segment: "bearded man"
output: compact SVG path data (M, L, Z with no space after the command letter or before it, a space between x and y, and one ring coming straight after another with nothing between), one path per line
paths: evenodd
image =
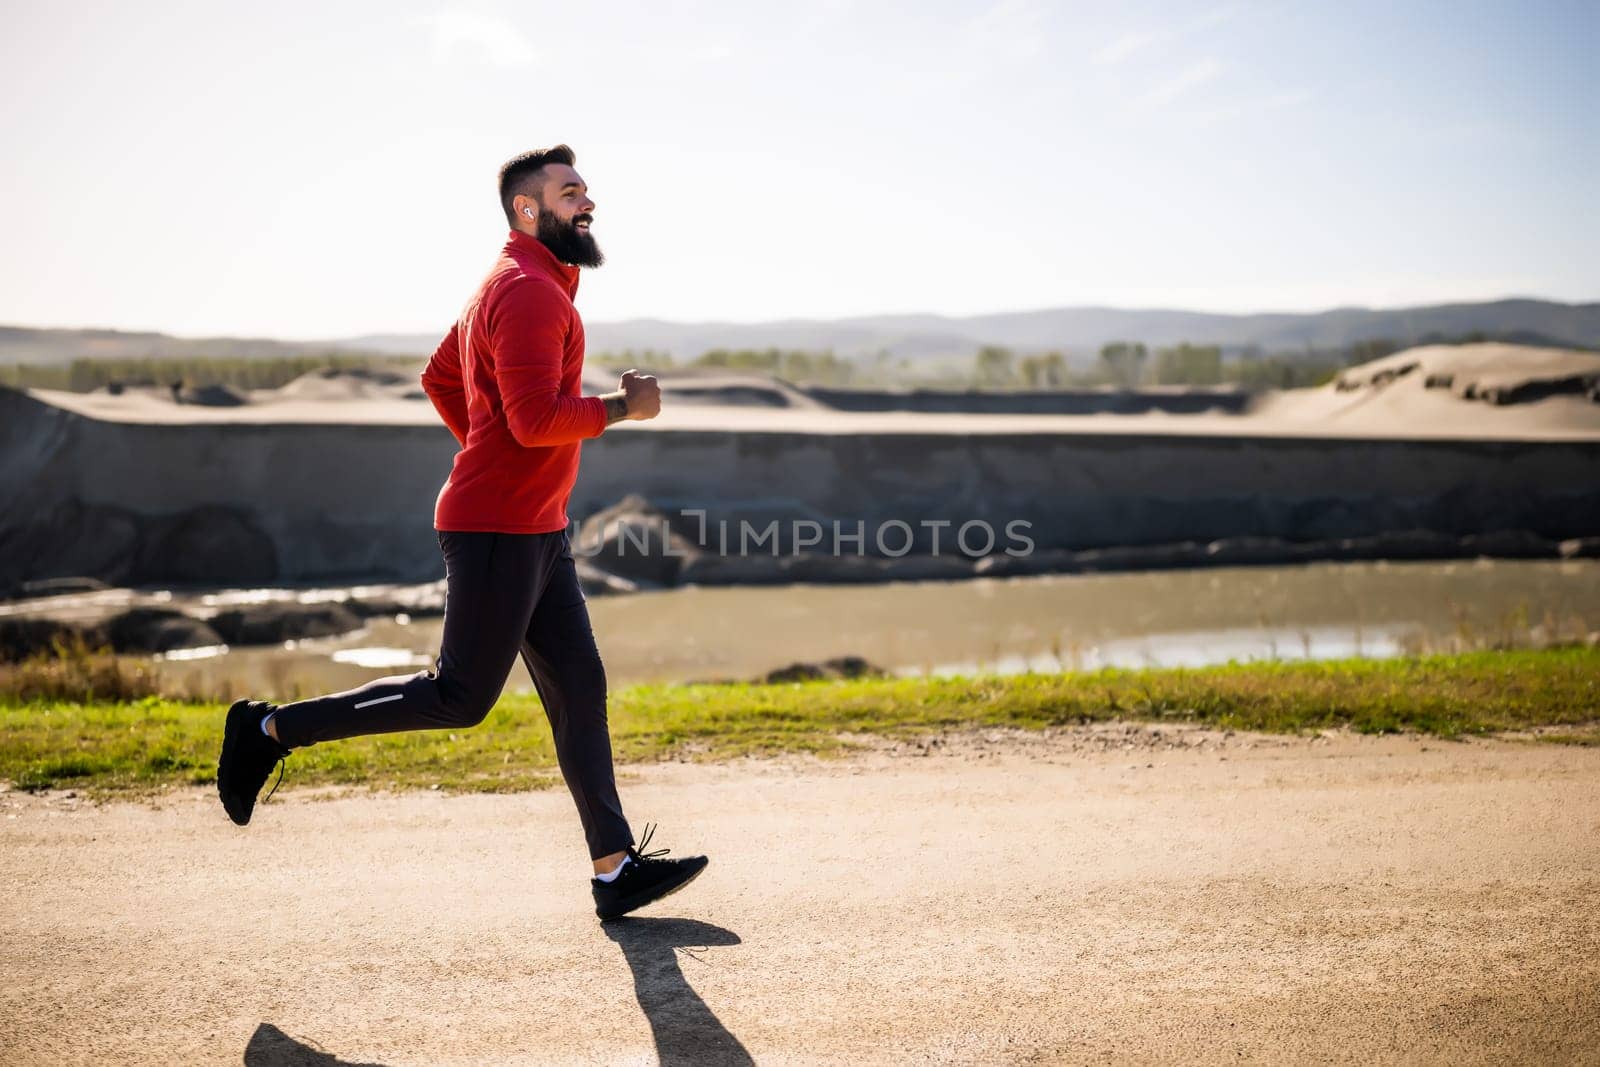
M378 679L352 690L281 705L244 698L228 710L216 781L223 806L236 825L246 825L270 772L297 747L361 735L420 729L466 729L482 722L498 698L519 654L528 669L551 724L560 768L577 806L593 869L591 889L600 919L615 918L682 888L707 866L705 856L664 860L665 849L645 853L651 831L636 845L617 796L606 713L606 681L571 552L566 507L577 476L581 444L621 420L653 419L661 410L658 381L630 369L616 391L602 396L581 396L585 333L574 303L580 268L598 268L604 259L591 231L595 205L568 146L561 145L515 156L499 172L499 198L511 231L495 263L429 361L420 382L461 447L435 503L434 523L446 570L447 593L441 650L432 670Z

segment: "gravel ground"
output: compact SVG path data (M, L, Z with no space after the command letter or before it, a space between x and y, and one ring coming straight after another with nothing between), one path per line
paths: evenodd
M630 921L602 926L592 916L580 830L565 791L505 796L353 795L289 789L238 830L205 790L98 806L65 794L0 794L0 1061L7 1064L992 1063L1167 1061L1593 1062L1600 1036L1600 749L1513 741L1265 737L1111 725L1038 734L959 734L916 745L880 742L848 761L785 760L627 767L623 797L634 820L659 819L658 843L713 856L695 885Z

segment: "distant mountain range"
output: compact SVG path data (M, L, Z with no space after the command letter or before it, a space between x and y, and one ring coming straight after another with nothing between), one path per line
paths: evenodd
M996 343L1024 351L1061 350L1076 361L1092 358L1109 341L1137 341L1155 347L1184 342L1220 345L1233 352L1253 348L1266 353L1294 353L1342 348L1359 341L1384 339L1404 344L1481 332L1498 339L1587 348L1600 347L1600 303L1571 304L1531 299L1506 300L1390 309L1340 308L1314 313L1219 314L1177 310L1082 307L958 317L931 315L870 316L833 320L784 320L761 323L682 323L647 319L587 324L589 352L663 350L682 362L713 348L829 350L848 358L881 353L914 360L969 359L979 346ZM376 334L318 343L229 338L180 339L157 333L130 333L108 330L42 330L0 326L0 363L63 363L82 356L109 358L216 356L273 357L343 352L425 357L440 340L437 334Z
M0 364L62 365L79 358L118 359L168 358L173 359L208 358L280 358L320 355L336 352L362 354L373 349L359 349L342 342L300 342L232 337L180 338L157 332L133 332L104 329L42 329L14 326L0 326Z
M1236 350L1254 347L1269 353L1341 348L1358 341L1388 339L1407 344L1432 336L1453 337L1479 331L1502 339L1584 347L1600 346L1600 302L1577 305L1526 299L1385 310L1344 308L1315 313L1220 314L1175 310L1137 310L1091 307L1067 308L961 317L930 315L876 316L835 320L790 320L746 325L723 323L686 324L647 320L596 324L587 330L590 351L655 348L668 350L677 358L691 358L713 348L831 349L841 356L868 356L883 350L897 357L970 357L981 345L998 344L1024 351L1061 350L1070 356L1094 357L1108 341L1133 341L1156 347L1180 343L1213 344Z

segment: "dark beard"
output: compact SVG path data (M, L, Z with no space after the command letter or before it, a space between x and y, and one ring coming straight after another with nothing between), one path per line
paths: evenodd
M580 267L594 268L603 264L604 257L592 235L578 231L575 224L577 217L587 220L587 216L577 216L573 222L563 223L552 213L545 211L541 205L537 222L537 237L561 262Z

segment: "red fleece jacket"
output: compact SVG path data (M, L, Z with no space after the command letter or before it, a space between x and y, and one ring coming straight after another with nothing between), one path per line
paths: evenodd
M513 230L497 262L434 353L421 376L422 386L461 446L436 502L434 525L437 530L542 533L567 528L566 506L579 469L580 441L600 435L608 424L603 400L579 393L584 353L584 328L572 301L578 286L578 268L561 263L539 240Z

